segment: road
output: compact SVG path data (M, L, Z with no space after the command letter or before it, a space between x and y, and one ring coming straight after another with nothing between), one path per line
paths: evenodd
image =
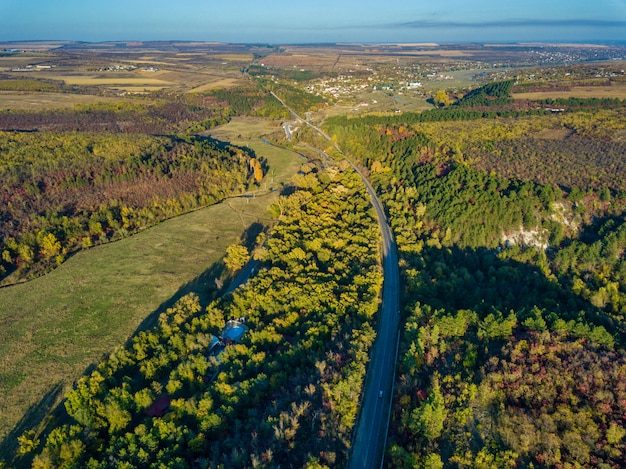
M289 142L293 141L292 140L292 135L290 125L289 123L284 123L283 126L286 136Z
M363 173L348 159L365 184L377 215L382 236L383 244L382 248L384 277L382 303L378 320L377 338L372 348L363 394L360 413L355 431L349 465L349 469L370 469L382 467L391 410L391 402L399 342L399 273L397 248L382 206L373 188ZM271 94L295 117L318 132L322 137L331 142L338 151L342 153L340 148L320 129L311 123L304 120L282 100L272 92Z
M398 349L399 327L399 274L397 248L381 204L368 180L357 169L366 186L377 214L383 238L383 261L384 277L382 303L378 319L377 337L372 350L363 395L361 409L355 433L349 466L350 469L370 469L382 467L388 429Z
M248 281L248 280L254 273L258 269L259 261L251 259L242 269L233 280L225 293L231 293L237 288Z

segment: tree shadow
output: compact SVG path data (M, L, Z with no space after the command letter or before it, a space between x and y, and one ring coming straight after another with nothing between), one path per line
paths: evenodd
M139 332L149 330L157 325L160 314L173 307L179 299L191 293L196 294L199 298L201 307L204 308L218 295L222 292L223 288L218 288L214 280L222 278L226 270L223 262L219 261L214 263L200 275L192 280L181 286L174 295L162 303L140 323L136 330L129 339L126 344L127 345Z
M18 454L19 445L17 439L27 431L42 427L52 421L56 420L57 414L60 406L58 402L62 392L64 383L61 381L52 386L39 403L33 404L10 432L0 443L0 458L3 458L8 467L15 468L30 468L32 463L33 458L33 454L27 454L22 456ZM45 419L49 421L44 424Z
M267 229L267 226L259 222L254 222L245 230L241 237L242 244L249 250L253 249L256 243L256 239L260 233Z
M421 304L427 304L436 309L459 310L473 310L483 315L498 311L507 316L511 310L523 317L536 309L544 311L549 322L559 318L569 322L583 320L595 326L602 326L623 344L626 339L626 328L622 322L607 312L595 306L581 296L576 294L566 285L548 276L536 265L509 258L501 258L498 251L484 248L463 248L454 246L449 248L425 247L419 256L405 256L411 266L419 271L418 277L411 282L414 286L407 289L404 296L419 296ZM405 298L410 304L412 299Z

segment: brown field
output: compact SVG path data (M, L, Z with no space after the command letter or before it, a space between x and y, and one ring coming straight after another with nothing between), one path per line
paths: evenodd
M134 86L151 85L161 85L161 87L171 86L174 83L154 78L140 77L114 77L116 76L107 77L85 76L69 75L64 76L55 76L54 79L61 80L70 85L85 85L89 86L110 85L130 85Z
M200 93L217 89L227 89L236 87L245 83L244 80L239 79L235 78L223 78L213 82L207 83L198 87L189 90L188 93Z
M143 57L140 59L134 59L133 62L137 64L156 65L164 65L166 66L171 65L171 62L164 61L163 58L151 57L145 56L147 57Z
M222 61L248 62L252 62L253 58L252 54L217 54L208 56L209 58Z
M67 93L19 92L4 91L0 93L0 111L5 110L19 110L26 111L39 110L62 109L72 108L77 104L112 103L126 101L122 98L105 97L92 95L72 94Z
M25 42L0 42L0 49L16 49L22 51L47 51L55 49L71 43L73 41L27 41Z
M286 54L274 54L264 57L261 61L265 66L281 68L284 67L303 67L305 66L309 68L326 68L330 69L340 56L335 53L315 54L313 53L308 55L302 54Z
M226 74L222 74L208 73L200 71L171 71L167 70L162 72L159 78L165 81L169 82L173 85L177 85L186 88L193 88L215 82L218 82L225 79L231 79L231 77ZM151 72L143 72L148 74Z
M388 51L380 50L379 52L384 55L386 51L387 53L391 52L395 58L395 56L429 56L452 57L470 57L474 55L472 50L467 50L464 51L460 50L440 50L436 49L424 50L405 50L399 49L397 50Z
M614 83L610 86L574 86L568 91L545 91L513 94L514 99L524 99L535 100L553 98L568 98L572 97L579 98L611 98L626 99L626 83Z
M23 67L32 63L38 59L31 56L19 56L0 57L0 71L9 71L14 68Z

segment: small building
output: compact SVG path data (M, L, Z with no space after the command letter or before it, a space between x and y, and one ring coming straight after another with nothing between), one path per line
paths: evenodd
M145 414L151 417L159 417L163 416L168 409L171 403L172 399L168 394L164 394L164 395L155 400L149 408L145 410Z

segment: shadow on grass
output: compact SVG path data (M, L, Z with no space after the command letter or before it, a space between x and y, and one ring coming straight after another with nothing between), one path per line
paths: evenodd
M157 325L160 314L173 307L179 299L191 293L198 295L202 308L205 308L221 291L218 285L225 274L226 269L222 261L213 264L199 276L187 283L181 286L175 294L163 303L142 321L132 336L128 339L127 346L135 335L136 336L139 332L151 329Z
M55 405L61 396L63 388L63 382L59 382L52 386L40 402L31 406L18 423L4 439L0 443L0 461L4 460L7 464L7 467L16 468L30 468L32 463L33 455L29 454L21 456L18 453L19 446L17 438L24 434L24 432L38 428L43 427L43 422L47 419L46 426L51 420L54 421L60 405Z

